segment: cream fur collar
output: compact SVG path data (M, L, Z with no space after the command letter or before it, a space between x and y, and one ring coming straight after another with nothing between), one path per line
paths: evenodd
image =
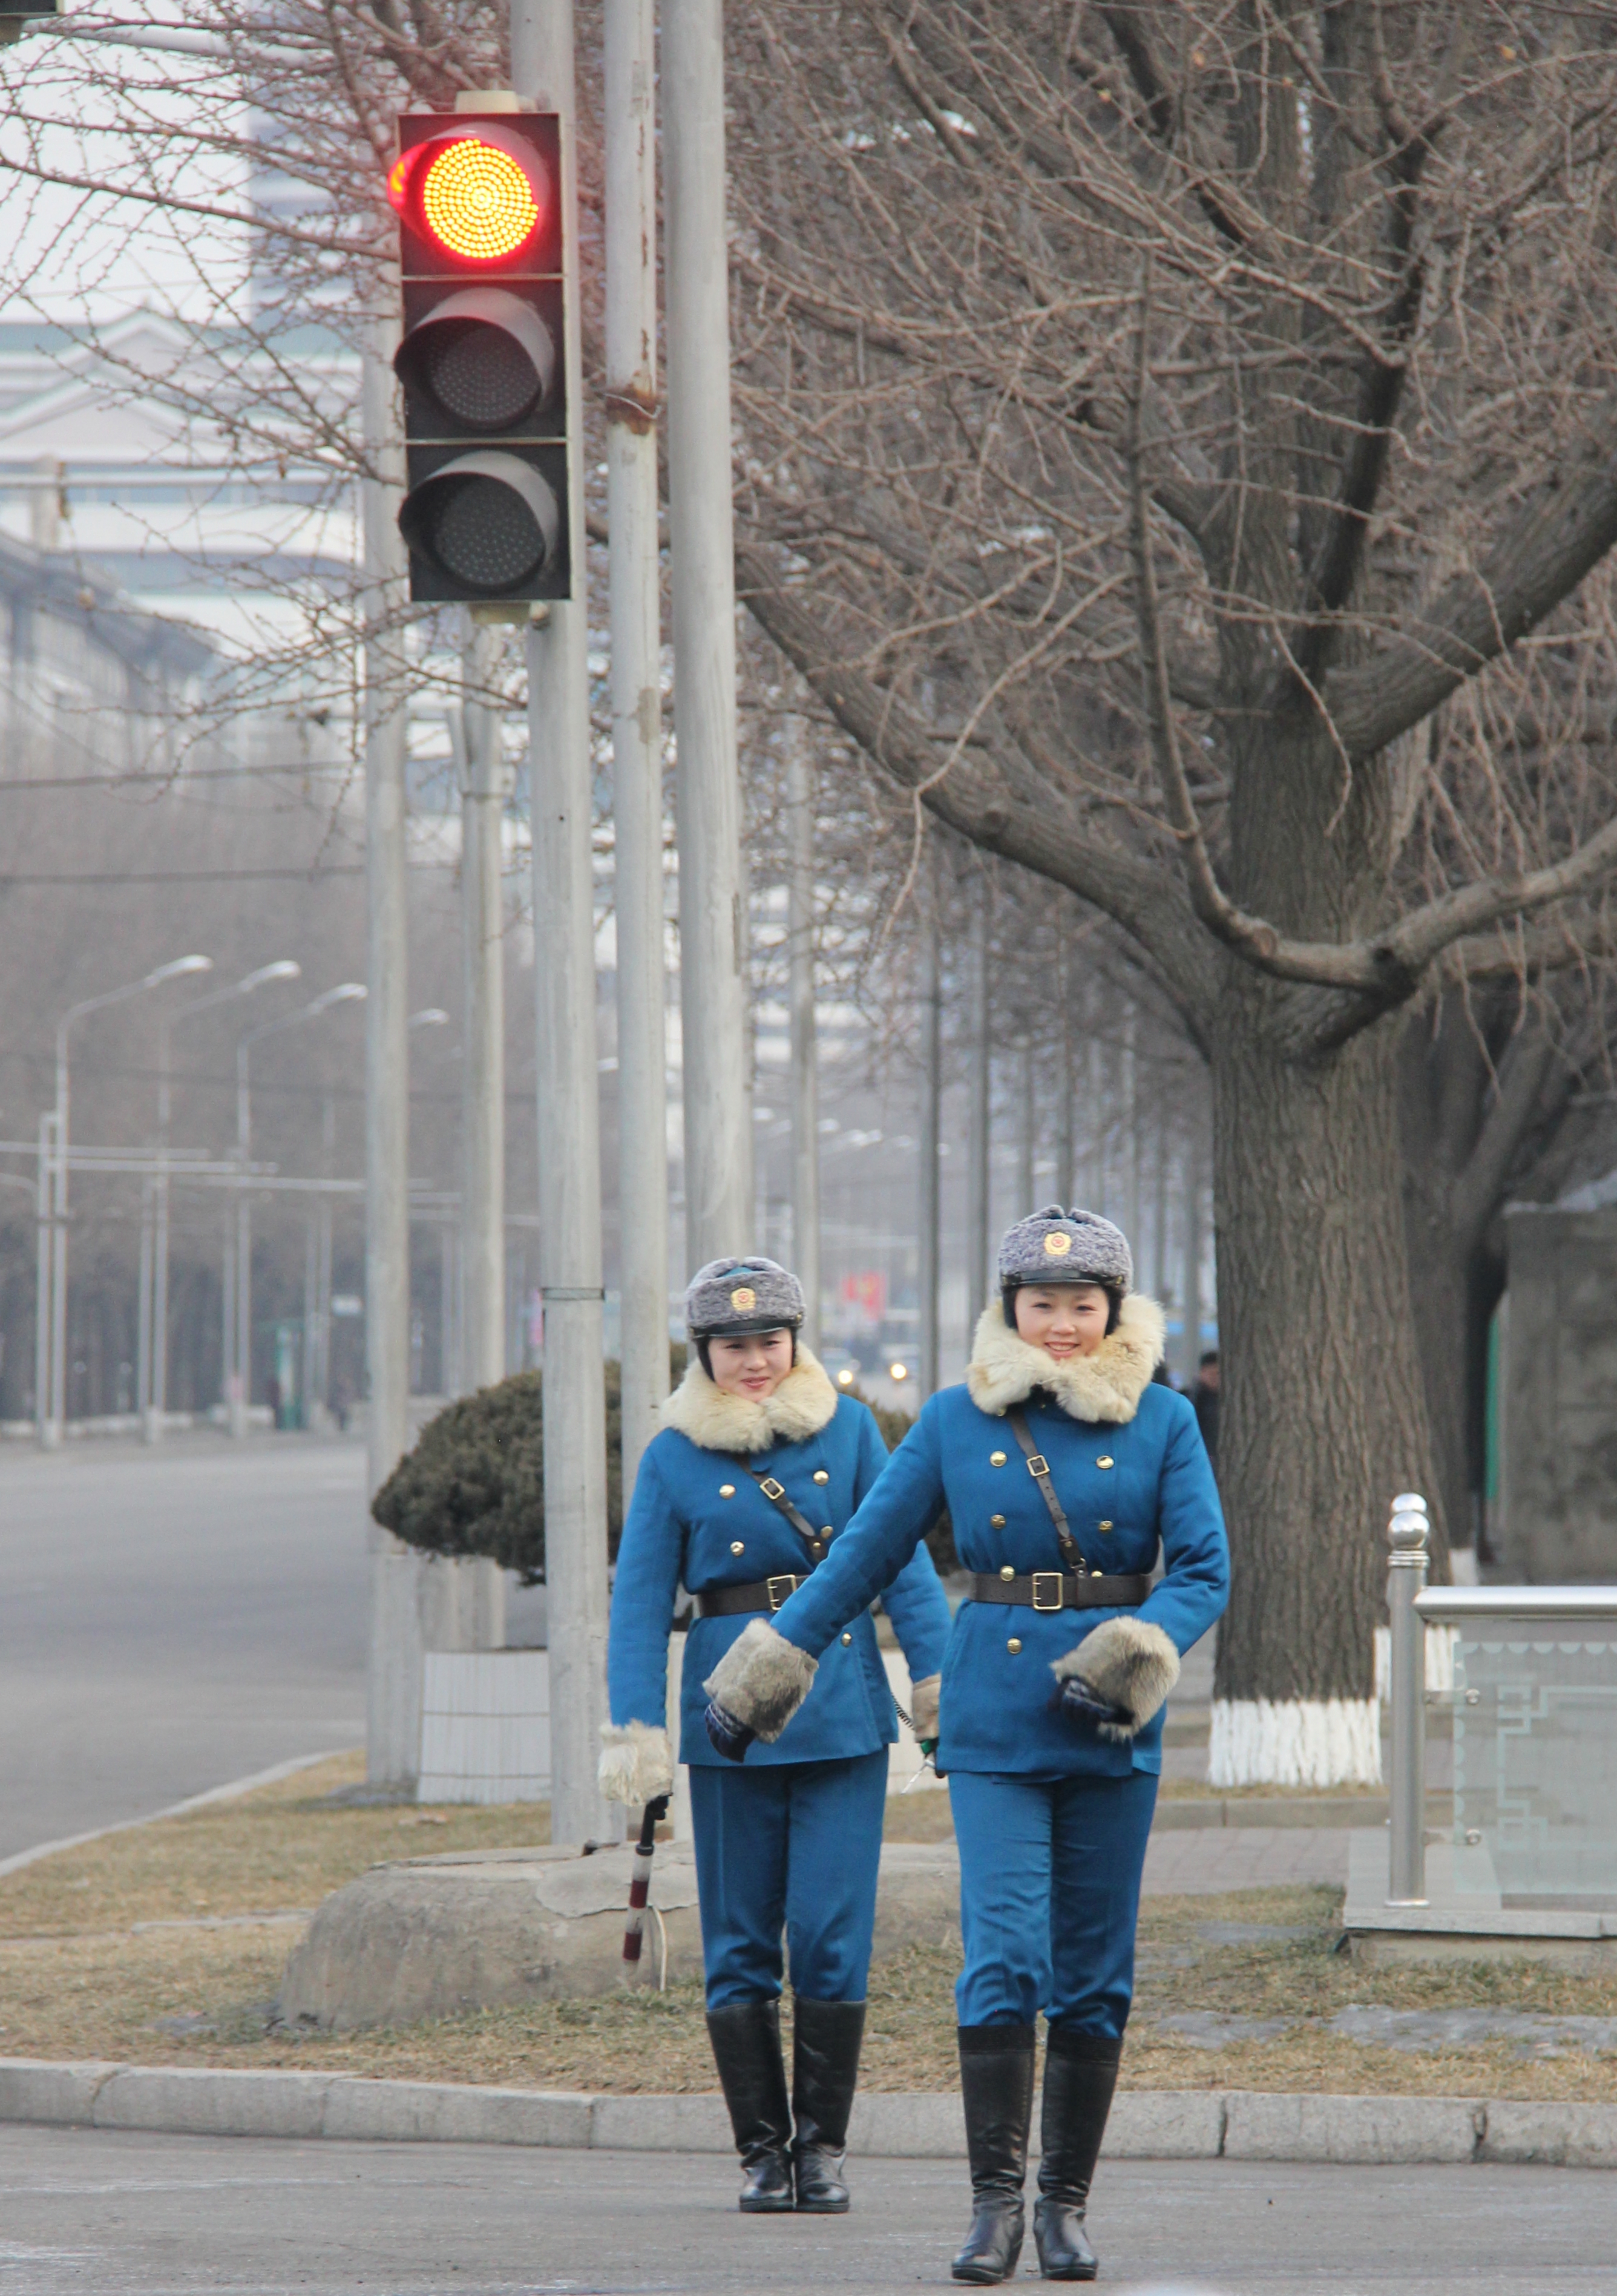
M759 1403L718 1388L703 1369L693 1345L689 1364L680 1385L661 1409L661 1425L677 1430L701 1448L749 1456L768 1450L774 1442L802 1442L821 1431L833 1419L838 1402L836 1389L813 1354L800 1340L795 1365L767 1399Z
M1036 1387L1049 1391L1067 1415L1080 1421L1122 1424L1130 1421L1164 1351L1165 1324L1162 1308L1152 1299L1135 1292L1124 1300L1117 1329L1104 1339L1095 1354L1058 1363L1007 1326L997 1299L982 1312L965 1381L973 1399L982 1410L999 1416L1009 1407L1024 1402Z

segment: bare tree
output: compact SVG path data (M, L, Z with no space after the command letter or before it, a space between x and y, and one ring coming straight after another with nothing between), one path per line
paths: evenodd
M1219 1647L1214 1775L1342 1779L1377 1767L1370 1658L1386 1499L1408 1483L1435 1488L1403 1234L1397 1095L1403 1014L1438 981L1519 973L1602 935L1601 899L1617 850L1609 751L1568 737L1613 660L1607 554L1617 535L1611 172L1617 59L1608 10L1334 1L1334 4L812 6L763 0L736 29L737 333L746 445L740 572L751 611L882 773L956 832L1074 890L1124 931L1212 1065L1225 1405L1221 1454L1235 1550L1235 1592Z

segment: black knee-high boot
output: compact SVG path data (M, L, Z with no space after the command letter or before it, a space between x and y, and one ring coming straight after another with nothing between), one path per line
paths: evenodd
M1118 2077L1122 2045L1120 2039L1056 2028L1047 2033L1041 2120L1042 2152L1034 2224L1041 2274L1051 2280L1093 2280L1098 2261L1084 2231L1088 2198Z
M865 2002L825 2002L799 1997L795 1999L792 2099L797 2209L808 2212L841 2213L850 2207L850 2195L843 2177L848 2122L856 2087L866 2009Z
M794 2208L794 2195L790 2147L792 2128L780 2038L778 2001L745 2002L707 2012L710 2042L745 2176L738 2206L744 2212L784 2212Z
M951 2264L954 2279L981 2285L1001 2283L1015 2272L1024 2232L1023 2194L1033 2089L1035 2033L1032 2026L993 2025L958 2028L962 2092L973 2197L973 2219L966 2242Z

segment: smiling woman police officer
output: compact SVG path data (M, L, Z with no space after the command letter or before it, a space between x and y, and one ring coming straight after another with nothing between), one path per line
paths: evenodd
M840 1624L806 1702L792 1673L786 1710L772 1721L764 1695L763 1739L743 1769L715 1750L703 1726L704 1683L740 1636L806 1583L887 1464L887 1451L869 1408L836 1390L797 1334L805 1307L799 1280L769 1259L715 1260L699 1272L686 1292L686 1323L697 1353L642 1459L618 1558L608 1645L611 1714L600 1776L607 1798L638 1806L670 1788L673 1754L664 1726L667 1646L678 1584L696 1599L684 1662L679 1758L690 1766L710 2034L745 2174L739 2206L746 2212L846 2210L842 2157L858 2070L888 1773L897 1719L867 1603ZM932 1736L949 1612L929 1554L921 1547L871 1589L882 1596L910 1669L917 1734ZM784 1926L794 1997L794 2065L789 2102L778 2028Z
M1228 1554L1217 1492L1190 1404L1152 1376L1163 1351L1161 1308L1132 1292L1132 1256L1120 1230L1092 1213L1050 1207L1007 1230L1000 1249L1001 1298L980 1320L965 1383L934 1395L824 1568L767 1623L755 1620L714 1677L714 1698L728 1716L764 1734L784 1709L779 1681L793 1670L800 1693L816 1680L816 1658L907 1558L945 1504L973 1586L955 1620L943 1671L938 1767L948 1775L961 1863L964 1968L956 1988L961 2076L974 2203L973 2224L952 2268L956 2280L997 2284L1014 2272L1020 2254L1038 2013L1048 2019L1036 2242L1046 2277L1089 2280L1097 2269L1083 2219L1114 2086L1131 1992L1140 1878L1161 1764L1161 1709L1186 1650L1213 1625L1227 1599ZM1160 1546L1165 1576L1149 1586Z

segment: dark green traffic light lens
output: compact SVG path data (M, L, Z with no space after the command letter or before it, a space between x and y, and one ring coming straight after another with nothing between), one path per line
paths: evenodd
M456 479L436 489L431 537L435 554L448 575L474 591L494 594L519 586L541 572L547 554L545 536L529 506L513 488L484 474Z

